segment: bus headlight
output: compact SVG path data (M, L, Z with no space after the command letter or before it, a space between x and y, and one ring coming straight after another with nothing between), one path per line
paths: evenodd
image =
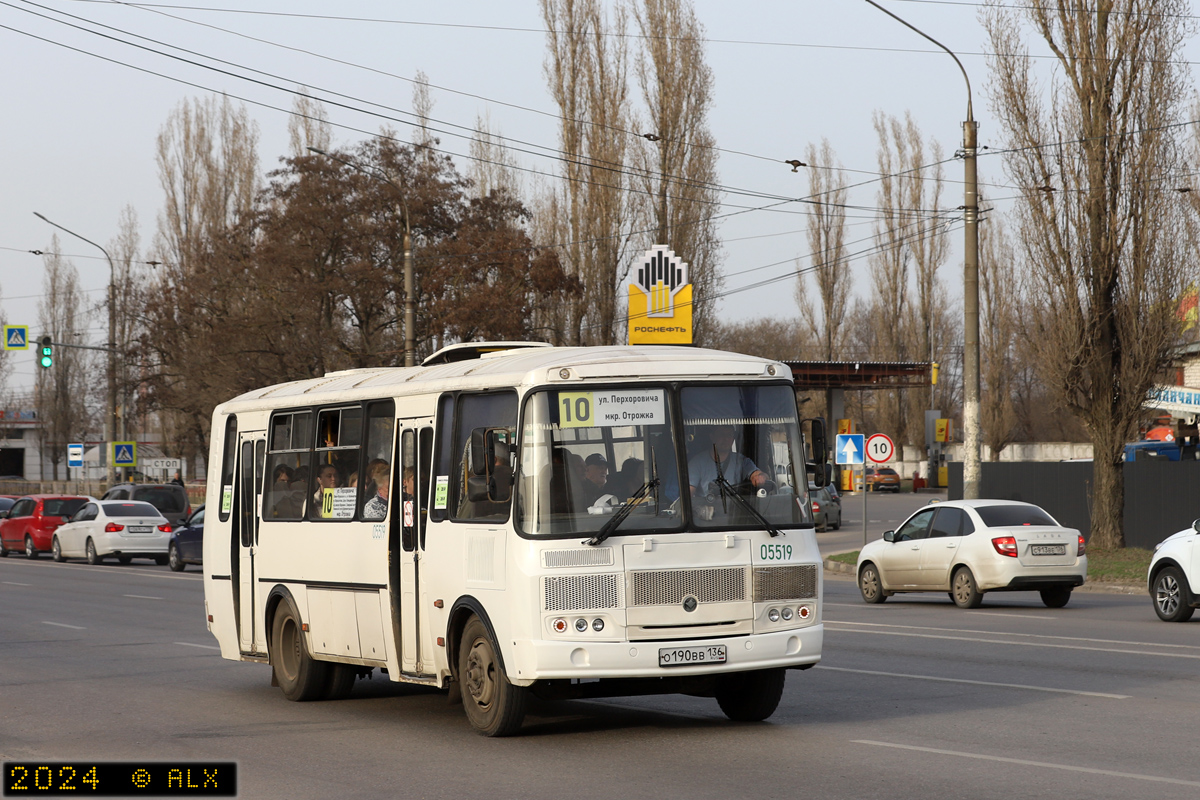
M600 618L597 618L592 621L592 627L594 631L599 632L603 631L605 625L604 620Z
M767 617L770 622L774 623L780 621L780 611L775 608L771 608L768 612Z
M785 621L790 621L793 617L793 610L789 607L784 607L781 612L782 619Z
M575 621L575 627L577 631L581 633L585 632L588 628L588 622L585 618L580 618Z

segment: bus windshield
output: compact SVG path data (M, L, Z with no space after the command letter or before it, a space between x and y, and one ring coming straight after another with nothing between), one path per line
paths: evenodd
M531 535L595 534L625 506L627 512L616 533L682 531L687 513L695 528L756 529L812 525L807 513L807 481L793 391L788 385L703 385L685 386L678 391L678 404L671 402L672 388L652 387L542 391L531 394L525 402L515 518L519 532ZM675 408L682 409L682 420L675 420Z
M761 528L764 521L781 528L807 524L807 480L793 390L786 385L699 385L682 387L680 396L687 451L686 471L694 521L699 528Z
M621 532L677 530L681 527L679 466L677 462L673 420L665 387L641 387L582 391L544 391L531 394L525 402L518 492L517 529L533 535L594 533L610 520L614 512L657 478L657 485L644 492L621 525Z

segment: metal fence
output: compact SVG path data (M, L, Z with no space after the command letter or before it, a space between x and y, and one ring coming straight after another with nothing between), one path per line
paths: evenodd
M1126 545L1151 549L1170 534L1188 527L1200 516L1200 461L1148 461L1128 462L1124 464L1125 501L1123 523ZM1026 501L1041 506L1063 525L1080 530L1086 537L1090 536L1093 466L1091 462L1045 462L1023 463L983 462L982 466L980 497ZM961 499L963 490L962 462L949 462L948 499Z

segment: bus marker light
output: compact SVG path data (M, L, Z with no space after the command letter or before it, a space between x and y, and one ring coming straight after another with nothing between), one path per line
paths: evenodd
M213 615L209 614L207 617L207 621L210 623L214 622L213 621Z
M552 623L553 630L558 633L564 633L567 629L567 623L565 619L561 618L557 618Z
M811 614L811 609L807 606L800 606L797 613L800 619L808 619Z
M442 599L438 599L433 602L434 607L440 609L444 607L444 603Z
M445 647L445 641L444 637L437 637L436 642L436 644L440 647Z
M304 633L309 631L309 627L308 623L302 623L301 625L301 629Z

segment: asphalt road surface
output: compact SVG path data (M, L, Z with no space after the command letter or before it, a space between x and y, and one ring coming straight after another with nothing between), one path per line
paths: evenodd
M765 724L727 722L713 700L678 696L536 704L519 737L492 741L476 735L443 693L391 683L380 677L358 683L350 700L291 704L270 684L269 666L220 660L204 624L200 573L175 574L145 562L94 567L13 556L0 561L0 760L174 760L238 762L241 798L721 798L1195 798L1200 791L1200 760L1196 756L1196 722L1200 717L1200 620L1172 625L1156 621L1148 597L1077 593L1065 609L1045 609L1036 594L987 595L981 610L960 611L943 595L893 597L881 606L865 606L851 580L827 576L825 658L816 669L790 673L781 709Z

